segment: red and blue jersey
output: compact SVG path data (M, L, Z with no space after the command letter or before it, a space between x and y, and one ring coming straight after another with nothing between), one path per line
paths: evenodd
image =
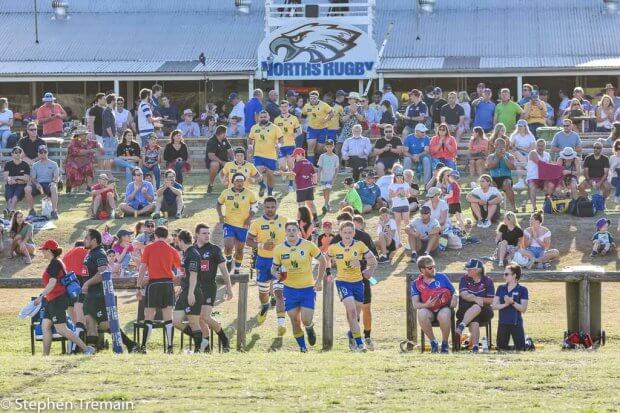
M441 273L436 273L434 279L429 283L424 282L424 283L428 289L435 289L444 288L449 290L454 295L455 290L449 278L445 274ZM417 296L415 295L421 296L421 293L414 281L411 286L411 296Z

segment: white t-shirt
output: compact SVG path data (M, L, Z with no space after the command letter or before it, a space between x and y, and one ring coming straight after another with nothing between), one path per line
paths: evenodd
M488 192L484 192L480 186L476 188L470 192L471 194L476 196L480 199L485 201L489 201L489 200L492 196L499 197L501 198L501 194L499 190L495 187L494 186L490 186L487 191Z
M6 109L4 112L0 112L0 122L7 123L9 122L9 120L13 119L13 113L10 109ZM0 130L10 130L10 126L6 124L2 124L1 126L0 124Z
M432 200L428 200L423 206L428 206L431 210L431 218L437 220L441 224L441 216L444 211L446 212L445 228L449 228L451 225L450 220L447 214L449 210L448 203L444 200L440 199L438 204L436 208L433 208L431 201Z
M538 179L539 174L538 173L538 165L530 160L528 154L528 160L526 166L526 180L528 181ZM550 153L545 151L542 157L539 154L539 159L545 162L550 162Z
M393 238L395 242L396 247L400 246L400 237L397 230L397 226L395 220L391 217L388 222L384 224L380 221L378 222L377 227L377 232L376 232L378 236L382 234L384 232L384 228L387 227L393 231L394 231L394 236Z
M519 134L515 134L511 136L510 141L511 145L517 149L529 153L531 147L536 141L535 137L531 134L523 135Z
M235 116L242 118L238 121L238 129L239 127L241 133L244 134L245 132L245 124L244 122L245 118L245 114L244 112L245 106L244 102L240 101L232 108L232 109L229 115L229 119Z
M391 175L384 175L377 179L376 183L379 188L380 188L382 198L387 201L389 200L389 187L391 183L392 185L393 180L393 176Z
M123 127L127 121L130 114L130 113L127 109L123 108L124 109L120 112L117 110L114 111L116 121L116 125L117 131L121 131Z
M410 188L409 184L405 183L391 183L388 188L388 192L395 192L402 191L402 196L394 196L390 198L393 207L409 206L408 197L409 190Z
M543 246L539 244L536 240L532 238L532 235L529 227L524 231L524 235L526 239L532 239L530 246L536 247L540 247L542 248ZM549 230L546 230L541 237L538 237L542 240L546 240L548 238L550 238L551 234Z

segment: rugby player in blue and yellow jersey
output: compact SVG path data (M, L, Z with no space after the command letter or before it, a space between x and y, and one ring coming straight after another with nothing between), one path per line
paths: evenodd
M314 164L315 160L315 154L320 154L321 147L325 144L327 137L327 127L329 122L333 115L333 109L326 103L319 100L319 94L316 90L309 93L309 102L305 104L302 110L302 116L306 117L308 122L307 133L308 154L307 159Z
M362 339L359 322L359 318L364 300L364 287L363 278L370 278L376 269L377 261L374 255L363 242L354 240L355 228L353 222L348 221L340 223L339 230L342 241L329 245L327 254L329 259L337 265L336 286L338 293L345 308L350 330L348 334L354 340L355 346L351 345L351 351L364 351L365 347ZM364 258L367 263L366 269L362 271L361 262Z
M274 124L279 127L283 135L283 140L282 145L280 148L280 169L283 171L292 171L294 164L292 154L296 146L295 137L299 134L301 125L297 117L291 114L290 113L290 106L288 101L282 100L280 104L280 109L281 115L274 119ZM289 178L289 192L293 192L293 181Z
M253 162L261 174L266 177L267 194L271 197L273 190L274 173L277 169L278 149L278 143L283 138L281 129L270 121L268 112L264 110L259 113L258 119L259 123L253 126L248 136L248 153L253 154ZM259 197L263 196L265 192L265 184L262 180L260 183Z
M263 209L264 213L260 218L256 219L251 223L246 242L249 247L257 249L256 265L257 273L257 282L259 293L259 298L261 305L261 309L257 317L258 324L262 324L265 321L267 312L270 308L269 299L269 294L273 285L273 291L276 301L276 307L278 331L278 336L282 336L286 333L285 320L285 313L283 295L282 291L283 287L282 283L278 282L273 283L273 277L271 271L273 260L273 252L276 246L284 242L285 238L285 226L288 220L284 217L277 215L277 200L273 197L268 197L264 199Z
M313 322L316 292L321 290L326 268L326 260L316 245L300 237L300 230L297 222L287 222L285 227L286 235L286 240L274 248L273 255L272 275L284 284L284 297L285 309L291 321L294 336L302 352L307 352L302 323L308 336L308 342L312 347L316 342L316 335ZM318 260L318 277L314 279L313 274L312 261L314 257Z
M226 163L222 169L221 173L222 183L228 188L233 188L232 176L238 173L242 173L246 179L244 183L244 188L250 188L252 182L261 182L262 177L255 165L245 160L245 150L241 147L234 148L234 160Z

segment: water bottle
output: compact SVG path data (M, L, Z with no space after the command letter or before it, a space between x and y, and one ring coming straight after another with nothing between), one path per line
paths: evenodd
M441 251L445 251L446 247L447 249L448 239L445 237L443 236L439 238L439 240L438 249Z
M488 353L489 351L487 338L485 337L483 337L482 342L482 352L484 353Z

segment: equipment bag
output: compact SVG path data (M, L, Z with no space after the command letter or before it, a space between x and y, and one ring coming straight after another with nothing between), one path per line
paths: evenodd
M425 284L421 275L415 280L415 284L421 296L421 301L425 303L434 297L438 296L437 300L431 309L432 311L436 311L450 304L452 298L452 294L450 290L446 288L430 288Z
M602 195L598 194L593 194L592 197L592 202L594 206L595 212L595 213L600 212L598 211L603 212L605 209L605 199Z
M570 202L570 199L553 199L550 201L551 205L551 212L554 214L565 213L568 211L568 207Z
M65 287L67 295L71 303L76 302L78 297L81 293L81 287L77 277L74 272L69 272L64 275L60 280L61 285Z
M594 206L591 200L586 197L578 197L577 199L573 200L569 204L569 213L575 216L580 217L593 217L595 213Z

